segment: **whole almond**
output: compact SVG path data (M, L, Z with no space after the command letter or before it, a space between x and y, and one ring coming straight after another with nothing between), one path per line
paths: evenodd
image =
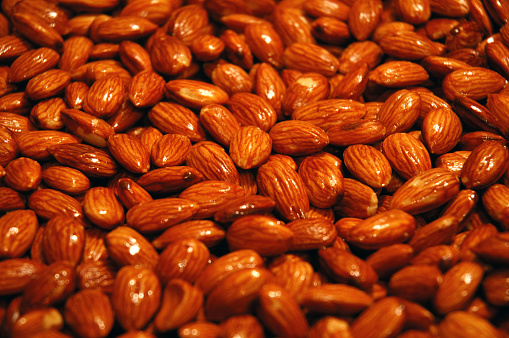
M134 75L129 87L129 100L137 107L149 107L155 105L163 98L165 81L160 75L150 70L145 70Z
M330 314L350 315L359 313L368 307L373 303L373 299L365 292L355 287L342 284L322 284L321 286L307 289L298 296L299 304L313 312L319 313Z
M160 306L161 293L161 285L155 273L149 269L137 266L125 266L119 270L117 274L111 299L112 306L115 313L116 318L122 327L127 330L135 330L143 328L150 320Z
M198 277L206 266L207 266L210 254L206 246L201 242L195 239L189 238L176 241L169 244L165 247L160 256L154 271L158 276L161 282L165 284L174 278L178 278L193 283ZM184 267L181 262L186 262Z
M58 162L62 164L79 170L88 176L95 177L113 177L118 171L118 165L114 159L106 152L91 146L82 144L58 144L47 148L48 152L53 155Z
M228 253L218 258L208 265L197 278L195 285L202 290L204 294L208 294L226 278L238 271L245 269L249 270L259 266L260 267L264 267L264 261L260 255L254 251L249 249L244 250L239 250Z
M61 51L63 47L63 41L62 37L57 30L41 18L25 10L21 9L12 14L11 18L13 25L22 35L35 44L44 47L48 47L58 51Z
M112 229L124 223L124 211L122 206L115 195L112 189L104 187L94 187L86 192L83 202L83 207L85 214L90 221L96 225L104 229Z
M451 110L443 108L438 108L429 112L424 119L422 127L423 137L431 153L436 154L443 154L454 148L460 138L462 130L461 122L457 115Z
M98 289L110 294L112 293L117 269L113 262L109 260L103 261L91 261L82 263L76 267L78 288L83 290L86 289Z
M425 249L416 255L409 263L414 264L436 265L443 271L447 270L459 260L460 256L459 250L452 246L444 245L434 245L436 246L431 246Z
M14 83L20 82L31 78L52 68L57 64L60 58L59 54L51 48L43 47L38 49L25 52L13 62L9 69L9 74L8 76L9 82Z
M484 272L482 268L479 264L472 262L459 262L444 274L442 283L439 287L433 300L434 305L438 313L443 314L462 309L474 295L481 283Z
M406 244L394 244L379 249L367 257L366 261L376 272L380 278L385 278L391 275L395 272L409 263L413 257L414 251L410 245Z
M61 166L54 166L43 170L42 173L42 181L49 187L63 192L70 195L80 195L85 193L90 187L90 180L80 171L72 168Z
M62 70L55 69L49 70L34 77L29 81L25 90L29 98L33 100L39 100L51 97L56 95L63 91L63 90L71 80L71 75L67 72Z
M371 146L363 145L352 145L345 149L343 156L345 165L351 173L364 183L375 189L383 187L389 184L390 178L392 174L392 170L388 160L383 154Z
M245 69L250 69L253 65L253 55L248 45L243 37L232 30L227 29L220 35L220 39L224 42L225 46L224 52L228 59L233 63Z
M276 112L278 116L282 116L281 108L283 95L286 89L286 87L281 77L274 67L267 63L261 63L256 70L253 88L255 93L270 103Z
M307 121L293 120L278 122L270 131L269 134L272 140L272 147L275 152L286 155L297 156L308 155L322 150L329 142L327 134L320 128Z
M97 80L90 88L87 94L86 100L86 104L83 109L90 114L100 118L107 118L112 116L120 106L122 104L122 100L124 93L124 86L120 77L121 76L112 75Z
M251 24L246 26L244 33L246 38L246 42L254 55L262 62L266 62L277 68L281 68L284 48L282 39L276 31L271 25L263 24Z
M0 271L2 271L0 279L0 293L2 296L15 294L24 291L25 286L46 266L32 259L26 258L13 258L11 259L6 259L0 262Z
M231 64L226 62L219 62L213 69L210 76L213 84L218 87L225 91L228 95L232 95L236 93L247 92L251 92L253 85L252 80L248 73L243 69L235 64ZM210 100L212 104L215 101ZM204 103L210 103L205 101Z
M232 95L228 104L228 108L241 125L246 125L256 126L265 131L269 131L273 127L277 120L277 115L273 107L266 101L260 97L250 93L237 93Z
M152 124L164 133L177 134L187 136L191 141L196 142L202 141L205 139L205 135L198 118L192 111L180 105L166 102L160 102L150 110L148 114L148 117Z
M135 42L127 40L123 40L118 47L118 55L123 65L132 73L136 75L141 72L146 71L152 71L153 69L149 52L139 44ZM141 1L138 1L139 4Z
M420 111L421 101L420 94L403 89L396 92L387 99L382 106L379 113L379 119L386 128L386 135L408 131L418 119Z
M473 337L475 336L480 337L503 337L504 333L499 330L487 320L474 314L463 311L455 311L446 315L444 319L440 323L438 329L439 334L444 337L453 337L458 335L463 335L467 334Z
M113 261L117 263L119 266L130 265L135 265L146 266L153 269L156 266L158 258L158 254L149 242L142 235L132 228L125 226L121 226L113 230L106 235L105 240L109 255Z
M60 261L66 261L76 266L81 259L83 251L85 239L85 231L81 222L74 217L64 216L58 216L51 219L45 226L41 244L43 253L46 260L49 264Z
M181 80L177 80L169 81L164 87L167 94L183 105L190 108L201 108L210 104L225 104L228 100L228 94L219 86L206 83L201 81L183 79Z
M38 226L38 221L35 213L31 210L14 210L0 217L0 232L3 236L0 245L2 258L15 258L22 257L28 250L32 244L35 238Z
M356 180L349 178L344 178L344 193L343 197L334 207L334 211L339 215L343 217L355 217L363 219L374 215L378 208L378 197L372 188Z
M230 150L229 148L230 157L237 166L243 169L250 169L261 165L266 162L270 155L272 148L272 140L269 134L257 127L251 126L244 126L235 134L234 134L230 141Z
M77 333L81 336L103 336L108 335L114 324L114 314L110 300L104 292L99 290L82 290L69 297L66 302L64 315L66 323L71 327L73 331Z
M173 226L166 230L159 236L152 241L152 245L157 249L163 249L169 244L173 242L188 238L199 240L209 248L218 244L225 236L225 231L221 226L214 222L209 220L191 220Z
M3 180L8 187L18 191L27 191L34 190L38 186L42 179L42 170L39 162L25 157L20 157L8 163L5 169L6 174Z
M93 115L81 111L76 109L63 109L60 113L60 115L65 127L72 133L79 137L81 137L83 141L97 147L106 147L108 138L115 133L112 127L102 119L99 119Z
M325 77L317 73L305 73L298 78L291 84L287 88L283 96L283 99L281 104L284 115L290 116L295 109L320 100L329 98L330 88L329 83Z
M188 47L176 37L166 35L155 39L150 51L150 55L153 67L157 71L166 75L178 75L185 71L191 64L192 55ZM172 60L172 62L168 62L168 60Z
M154 320L155 326L159 332L163 332L175 329L194 319L201 308L203 303L203 294L199 289L183 279L175 278L168 282L164 288L161 306Z
M286 48L294 43L307 43L314 44L315 40L312 34L312 31L310 23L307 18L301 10L296 10L296 8L283 8L283 6L278 6L273 12L273 23L274 27L280 36Z
M255 267L248 269L243 269L233 272L226 277L218 284L208 294L205 304L205 314L208 320L222 321L232 315L247 313L258 296L258 292L269 279L271 276L269 271L260 267Z
M435 294L442 280L442 273L436 266L416 265L411 265L401 269L392 275L388 285L392 295L393 294L408 300L424 303L432 298ZM416 277L418 272L419 278Z
M191 202L200 209L198 211L193 217L196 219L204 219L212 216L225 205L229 202L240 198L246 196L246 190L237 184L225 181L208 180L194 184L180 193L179 198L187 200Z
M507 169L508 165L509 151L503 143L491 141L493 142L484 142L475 148L465 162L461 172L461 183L468 188L479 189L488 187L497 181Z
M320 74L327 77L333 75L338 71L339 63L335 57L328 51L320 46L309 43L299 42L291 45L286 48L283 55L283 59L284 65L288 68L297 70L303 72L312 72Z
M382 9L382 2L377 0L363 0L361 1L356 1L350 8L348 19L348 25L352 34L357 40L362 41L367 40L370 36L379 22L380 20Z
M280 284L291 296L296 297L309 287L313 286L315 272L311 264L303 258L293 254L283 254L274 259L270 264L269 269L276 279L278 284Z
M404 306L396 297L388 297L374 303L374 304L363 312L361 314L351 325L351 331L353 336L374 337L376 336L375 332L386 332L389 334L393 334L401 331L405 322L405 315ZM372 331L366 327L366 323L376 323L376 327L375 331Z
M262 256L271 256L280 254L288 250L292 244L293 236L293 231L274 218L260 215L249 215L240 218L232 223L229 227L226 233L226 238L231 251L246 249L250 249L255 251Z
M465 96L474 100L486 98L488 94L495 93L499 91L504 86L505 80L501 75L489 69L477 67L463 69L457 70L447 75L444 79L442 85L445 96L450 100L460 97Z
M198 204L191 200L182 198L163 198L158 200L148 201L137 205L128 210L126 217L126 223L138 231L145 233L155 232L167 229L171 226L190 219L194 215L198 212L199 207Z
M267 283L259 291L259 304L257 309L257 313L263 323L276 335L291 337L305 337L308 329L308 324L303 312L294 298L290 296L287 292L278 285Z
M46 219L50 219L59 215L69 215L67 216L82 218L83 216L83 212L81 204L74 198L68 195L53 189L40 189L31 194L28 200L28 205L30 209L34 210L39 217Z

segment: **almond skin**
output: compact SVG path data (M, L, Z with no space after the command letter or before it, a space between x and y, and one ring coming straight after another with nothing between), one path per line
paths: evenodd
M271 217L256 215L249 215L240 218L230 225L226 233L226 238L231 251L246 249L251 249L263 256L271 256L280 254L286 251L290 248L293 238L293 231L286 227L277 220Z
M251 169L259 166L266 162L270 155L272 148L272 140L269 134L257 127L251 126L245 126L240 129L232 138L230 141L230 145L229 154L235 164L242 169Z
M406 133L397 133L388 136L382 143L381 149L383 154L385 155L392 167L400 176L406 179L410 179L414 176L432 168L431 160L429 153L423 143Z
M190 110L180 105L166 102L160 102L150 110L148 114L148 117L152 124L164 133L177 134L187 136L191 141L196 142L202 141L206 138L203 130L199 123L198 117Z
M86 104L83 109L90 114L100 118L107 118L112 116L120 106L122 104L122 100L124 93L124 86L121 77L113 74L97 80L90 88L87 94L86 100ZM112 99L105 99L110 98Z
M374 215L378 208L378 197L372 188L356 180L349 178L344 178L344 194L342 199L334 205L334 211L339 215L343 217L354 217L363 219Z
M129 100L137 107L143 108L153 106L163 99L164 95L164 89L165 81L160 75L150 70L145 70L134 75L129 87Z
M269 134L272 140L272 146L273 150L281 154L293 156L299 156L308 155L319 151L329 143L328 137L322 129L306 121L290 120L277 123L270 131Z
M194 319L203 305L203 293L197 288L184 280L178 278L174 278L168 282L164 288L161 307L154 320L155 326L159 332L163 332L175 329Z
M305 218L309 208L309 199L301 178L290 166L282 162L270 161L259 168L256 180L259 188L262 195L272 198L276 203L276 209L285 219L292 220Z
M0 217L0 233L3 235L0 244L0 256L3 258L18 258L23 256L28 250L32 244L35 238L37 230L39 224L35 213L31 210L14 210Z
M415 176L408 181L396 191L390 205L390 209L399 209L411 214L416 214L424 212L446 203L459 191L459 182L458 178L446 170L439 168L435 168L423 172Z
M179 278L192 283L196 280L206 266L207 266L210 254L207 247L201 242L195 239L185 238L168 244L162 252L154 270L163 284L165 284L173 278ZM182 262L185 262L185 267L182 266Z
M69 297L66 302L64 315L66 323L71 327L73 331L77 333L81 336L104 336L108 335L114 324L114 314L110 300L104 292L99 290L82 290Z
M374 303L373 305L363 312L355 320L351 325L351 331L353 336L372 337L376 337L375 332L386 332L389 334L394 334L401 331L405 322L405 318L406 316L403 304L395 297L388 297ZM373 331L365 325L372 323L375 327Z
M90 187L90 180L80 171L72 168L61 166L54 166L43 170L42 175L42 181L49 187L63 192L70 195L83 195Z
M412 237L415 230L415 221L412 216L400 210L389 210L367 218L348 231L347 242L364 249L378 249L392 244L401 243Z
M149 242L142 235L132 228L125 226L121 226L110 232L105 236L105 241L109 255L114 262L121 266L128 265L135 265L146 266L153 269L156 266L158 258L158 254Z
M408 300L424 303L432 298L435 294L442 280L442 274L438 267L422 265L411 265L403 268L393 274L389 282L389 288L392 294ZM416 272L420 276L416 279Z
M143 145L140 140L133 136L125 134L116 134L110 136L108 139L108 148L112 154L112 155L123 167L131 172L138 173L145 173L149 171L150 167L150 155L146 148Z
M212 247L218 244L225 236L225 230L218 224L210 220L191 220L172 226L151 242L156 249L164 249L169 244L176 241L187 238L195 239L200 241L208 247Z
M138 330L144 327L148 323L159 307L161 296L161 285L155 273L151 270L146 268L134 266L125 266L119 270L116 277L113 292L111 298L111 303L117 319L122 327L126 330Z
M345 149L343 156L345 165L351 173L364 183L375 189L384 187L388 185L392 174L392 170L389 162L383 154L371 146L365 145L352 145Z
M24 258L14 258L12 259L6 259L0 262L0 270L2 273L0 279L0 293L2 296L11 295L22 292L27 284L46 266L32 259Z
M20 191L27 191L34 190L38 186L42 179L42 171L39 162L33 160L25 157L19 157L8 164L5 168L6 174L4 178L5 184L15 190Z
M9 69L9 82L14 83L29 79L50 69L57 64L60 58L57 52L47 47L43 47L36 50L28 51L15 60Z
M72 217L83 218L83 210L81 205L75 198L53 189L40 189L31 194L28 200L28 204L29 208L36 212L38 216L44 219L50 219L56 216L63 215L67 215Z
M104 187L94 187L87 191L84 198L83 203L84 212L88 219L98 226L104 229L112 229L124 223L124 211L122 206L115 195L112 189Z
M429 112L424 119L422 129L424 139L431 153L436 154L443 154L448 152L455 147L460 138L462 130L461 122L457 115L451 110L443 108L438 108Z
M283 254L271 261L269 269L277 281L291 296L296 297L309 287L314 286L315 278L315 272L311 264L299 256L292 254Z
M57 216L48 221L44 229L41 245L44 256L49 264L60 261L66 261L76 266L81 259L85 242L85 232L84 227L80 221L75 218L67 216Z

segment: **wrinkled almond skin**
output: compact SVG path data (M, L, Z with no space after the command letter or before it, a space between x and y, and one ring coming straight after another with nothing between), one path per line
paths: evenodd
M201 108L210 104L225 104L228 100L228 94L218 86L199 81L183 79L181 80L174 80L167 83L164 88L167 94L181 104L190 108Z
M293 231L285 226L281 222L274 218L260 215L249 215L240 218L232 223L229 227L226 233L226 238L231 251L246 249L252 249L262 256L272 256L280 254L288 250L292 244L293 238Z
M62 70L55 69L49 70L32 78L28 83L25 91L29 98L33 100L40 100L54 96L55 96L64 90L64 89L71 80L71 75L67 72Z
M56 262L46 267L33 279L27 284L22 296L21 307L27 309L32 307L53 305L64 300L74 291L76 284L76 273L74 268L70 263L63 261Z
M110 75L97 80L90 88L87 94L86 101L86 105L82 108L90 114L100 118L107 118L112 116L120 107L125 90L124 85L120 76Z
M424 212L446 203L459 191L459 182L458 178L448 171L440 168L435 168L423 172L415 176L409 180L395 192L389 208L402 210L411 214L416 214Z
M403 242L412 237L415 230L415 220L411 215L399 210L388 210L368 218L356 225L349 231L346 239L348 243L366 249L377 249L394 244Z
M293 156L299 156L308 155L322 150L329 142L327 134L320 128L307 121L291 120L278 122L270 131L269 134L272 140L272 147L275 152L286 155Z
M164 231L161 235L154 239L151 243L156 249L163 249L169 244L176 241L187 238L195 239L200 241L208 247L212 247L218 244L225 236L225 230L218 224L210 220L191 220L175 225Z
M83 218L83 209L81 204L74 198L68 195L53 189L40 189L31 194L28 200L28 204L29 208L35 211L38 216L44 219L50 219L59 215L67 215L72 217Z
M224 150L221 146L209 141L203 141L192 146L186 160L187 165L196 169L203 174L204 177L209 180L220 180L239 184L239 174L232 159Z
M232 160L237 166L243 169L251 169L259 166L266 162L270 155L272 148L272 140L269 135L258 127L250 126L243 127L234 135L230 141L229 153Z
M344 192L344 185L342 173L338 167L331 163L323 159L316 157L308 157L303 160L299 166L298 171L300 177L301 177L306 189L310 204L319 208L328 208L333 206L343 198Z
M304 72L312 72L320 74L327 77L335 74L338 70L339 64L336 58L329 52L320 46L304 42L297 42L287 47L284 52L283 57L284 65L288 68Z
M177 134L187 136L191 141L196 142L202 141L205 139L205 135L198 118L192 111L180 105L166 102L160 102L150 110L148 114L148 117L152 124L164 133Z
M164 198L141 203L129 209L126 215L126 223L141 233L149 233L164 230L171 226L190 219L198 212L199 208L198 204L192 200L181 198Z
M263 268L259 267L255 267L250 269L243 269L233 272L227 276L209 292L205 304L205 316L210 320L218 321L223 320L232 315L246 313L248 312L252 304L258 295L258 292L270 278L270 272Z
M499 91L504 85L505 81L503 77L494 71L485 68L475 67L457 70L447 75L444 79L442 85L445 96L450 100L454 100L455 98L465 96L474 100L486 98L488 94L495 93Z
M374 337L377 335L373 332L384 332L388 335L396 334L402 330L406 317L403 304L397 297L387 297L376 302L369 308L361 313L361 315L352 323L350 328L353 336L366 337ZM368 323L372 323L370 328ZM371 331L372 327L375 331Z
M374 215L378 208L378 197L372 188L356 180L349 178L344 178L343 182L344 188L344 194L342 199L334 205L334 211L339 215L343 217L354 217L363 219Z
M438 313L443 314L462 309L473 296L481 283L484 272L482 268L479 264L472 262L459 262L444 274L442 283L438 289L433 301L435 307Z
M256 126L263 130L268 132L273 127L277 120L277 115L273 107L266 101L260 97L250 93L237 93L232 95L228 103L228 108L237 119L240 124L247 126L247 125Z
M59 112L65 127L71 132L82 139L85 142L97 147L105 147L107 144L107 139L115 133L112 127L102 119L97 119L94 115L88 114L76 109L65 109Z
M26 157L21 157L9 162L5 168L6 175L3 180L7 186L15 190L24 192L25 191L29 191L37 188L42 179L42 172L40 164L38 162Z
M114 323L114 315L110 299L103 291L97 290L82 290L69 297L66 302L64 316L66 323L71 327L73 331L77 333L81 336L93 337L100 337L108 335L112 328Z
M441 283L442 277L441 271L436 266L428 266L412 265L403 268L393 274L389 282L389 288L394 295L412 301L424 303L433 297ZM415 277L418 272L419 278Z
M375 189L384 187L388 185L390 181L392 173L392 169L388 160L384 155L373 147L366 145L352 145L345 149L343 156L344 162L349 171L362 182Z
M37 230L39 224L35 213L31 210L14 210L0 217L0 232L2 235L2 239L0 245L0 256L3 258L18 258L23 256L29 249L35 238Z
M43 170L42 173L42 181L49 187L63 192L70 195L81 195L87 192L90 187L90 180L80 171L69 167L59 166L54 166Z
M507 169L508 165L509 151L503 143L491 141L493 142L485 142L477 146L466 160L461 172L461 183L466 187L472 189L481 189L489 186L495 183L503 174Z
M15 258L11 259L7 259L0 262L0 271L2 271L0 279L0 293L2 296L15 294L23 291L25 287L45 266L45 265L29 258Z
M154 320L155 326L159 332L163 332L175 329L190 321L195 318L198 312L201 308L203 304L203 294L199 289L182 279L174 278L168 282L164 288L161 307Z
M120 226L108 233L105 237L105 241L109 255L114 262L119 266L130 265L137 265L152 268L156 266L158 258L158 254L149 242L142 235L132 228L125 226Z
M139 139L133 136L125 134L117 134L109 136L107 144L109 149L113 157L127 170L134 173L145 173L149 171L150 167L150 155L148 151Z
M273 161L267 163L260 167L256 178L258 186L262 195L272 198L276 203L276 209L285 219L292 220L305 218L309 208L309 199L303 182L299 175L288 165L282 162Z
M210 254L208 248L201 242L195 239L187 238L170 243L165 247L160 256L154 271L158 276L161 282L165 284L173 278L179 278L192 283L196 280L208 263Z
M51 219L45 226L41 244L43 254L46 260L49 264L60 261L65 261L69 262L75 266L81 260L85 241L85 232L84 227L78 219L67 216L58 216Z
M444 337L454 337L454 336L467 334L473 337L476 336L482 336L503 337L504 333L499 330L487 320L477 315L469 313L465 311L455 311L446 315L444 319L440 323L438 330L439 334Z
M86 192L83 202L83 207L85 214L90 221L101 228L106 229L112 229L124 223L124 212L122 206L115 195L112 189L104 187L94 187Z
M153 106L159 102L164 96L164 91L165 81L160 75L150 70L145 70L134 75L129 87L129 100L137 107L144 108Z
M146 268L133 266L125 266L119 270L116 277L113 292L111 298L112 307L116 314L116 318L123 328L127 330L135 330L143 328L148 323L159 307L162 292L160 283L155 273L151 270Z

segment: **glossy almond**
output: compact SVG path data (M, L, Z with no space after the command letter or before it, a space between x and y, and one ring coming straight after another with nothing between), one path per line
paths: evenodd
M39 224L35 213L31 210L14 210L0 217L0 231L3 236L0 244L1 252L0 254L2 258L15 258L22 257L28 250L32 244L35 238L37 230Z
M370 307L361 313L359 317L357 317L351 325L351 331L353 336L372 337L376 337L376 332L387 332L389 335L398 333L402 330L406 316L403 303L396 297L387 297L376 302Z
M38 186L42 179L42 170L39 162L25 157L20 157L8 163L5 169L6 174L3 179L6 185L11 188L18 191L27 191L34 190Z
M106 235L105 240L109 255L113 261L120 266L129 265L135 265L146 266L153 269L156 266L158 258L158 254L149 242L142 235L132 228L125 226L121 226L113 230Z
M74 198L68 195L53 189L40 189L31 194L28 200L28 204L29 208L36 212L36 215L44 219L50 219L59 215L69 215L67 216L82 218L83 216L83 210L81 204Z
M287 47L284 52L283 57L284 65L288 68L297 70L303 72L312 72L320 74L324 76L332 76L337 72L339 65L338 61L331 53L320 46L304 42L297 42Z
M28 51L23 54L13 62L9 69L9 74L8 76L9 82L14 83L20 82L31 78L52 68L58 63L60 57L56 51L46 47L44 47L34 50Z
M183 239L190 238L198 240L210 248L216 245L224 239L225 235L225 230L218 224L210 220L191 220L173 226L166 230L151 242L156 249L163 249L170 243Z
M357 288L343 284L322 284L321 286L307 289L305 291L298 295L298 300L301 305L313 312L325 314L331 314L350 315L359 313L368 307L373 303L373 299L365 292Z
M236 133L235 133L230 141L230 146L229 153L232 160L237 166L243 169L250 169L261 165L266 162L270 155L272 148L272 140L269 134L257 127L251 126L244 126Z
M45 226L41 244L43 255L49 264L60 261L66 261L76 266L81 259L83 251L85 239L85 232L84 227L80 221L75 218L67 216L58 216L51 219Z
M149 269L137 266L125 266L119 270L117 274L111 299L112 306L117 320L124 329L129 330L133 330L140 329L146 326L159 307L162 292L160 283L155 273Z
M389 184L390 178L392 174L392 169L388 160L383 154L371 146L365 145L352 145L345 149L343 156L345 165L351 173L364 183L375 189L383 187Z
M374 215L378 208L378 197L372 188L354 179L348 178L344 178L344 193L343 197L334 207L334 211L339 215L343 217L354 217L363 219Z
M198 277L206 266L207 266L210 254L206 246L201 242L195 239L190 238L186 238L168 244L161 253L156 266L154 270L163 284L165 284L174 278L178 278L193 283Z
M228 99L228 95L224 90L217 86L203 82L194 80L183 80L175 80L168 82L165 86L166 93L167 93L178 102L189 108L201 108L210 104L222 104L226 103Z
M454 71L445 77L442 85L445 96L450 100L454 100L455 98L465 96L474 100L486 98L488 94L495 93L504 87L505 79L499 74L486 68L476 67L466 69Z
M192 141L195 142L203 141L205 139L205 135L203 129L199 123L198 117L190 110L180 105L166 102L160 102L150 110L148 114L149 119L153 125L165 133L178 134L186 136Z
M406 133L394 133L396 134L389 135L382 143L381 151L385 155L392 167L399 175L406 179L409 179L416 175L432 168L430 156L423 143Z
M45 265L29 258L14 258L12 259L6 259L0 262L0 271L2 271L0 279L0 294L4 296L6 295L10 295L22 292L27 284L45 267Z

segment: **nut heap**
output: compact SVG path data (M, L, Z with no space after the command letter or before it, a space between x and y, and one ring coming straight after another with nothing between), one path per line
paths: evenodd
M2 0L0 20L0 333L4 337L314 337L509 337L509 331L509 61L509 1L494 0Z

